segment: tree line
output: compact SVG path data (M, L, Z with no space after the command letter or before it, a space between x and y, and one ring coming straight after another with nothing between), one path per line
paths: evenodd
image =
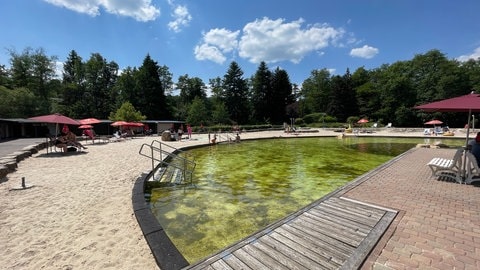
M241 68L234 60L222 77L211 78L207 84L197 77L182 74L175 83L173 75L165 65L160 65L147 54L141 66L120 70L117 63L108 60L98 53L92 53L86 61L72 49L63 65L61 78L56 75L57 57L47 55L43 49L27 48L20 53L10 50L10 66L0 65L0 118L24 118L57 112L79 119L90 117L115 120L182 120L192 125L239 124L280 124L295 119L312 119L311 122L333 122L344 123L363 117L379 123L393 122L395 126L417 126L432 118L440 118L451 125L460 125L466 120L454 113L426 113L411 109L416 105L470 93L474 90L480 90L480 58L462 62L448 58L437 49L416 55L410 60L386 64L370 70L360 67L351 74L349 69L342 75L332 75L326 68L313 70L300 86L291 83L287 71L277 68L272 70L262 61L253 75L246 78Z

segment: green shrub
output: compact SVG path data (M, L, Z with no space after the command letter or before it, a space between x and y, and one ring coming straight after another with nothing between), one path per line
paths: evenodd
M313 113L304 116L303 119L306 124L309 124L317 122L321 122L321 118L322 119L324 114L322 113Z

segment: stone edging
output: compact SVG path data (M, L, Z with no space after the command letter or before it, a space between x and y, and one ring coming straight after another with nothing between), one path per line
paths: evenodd
M27 146L20 150L6 156L0 158L0 180L7 176L10 173L15 171L18 166L18 163L27 158L37 153L41 150L47 147L47 143L45 142L39 144Z

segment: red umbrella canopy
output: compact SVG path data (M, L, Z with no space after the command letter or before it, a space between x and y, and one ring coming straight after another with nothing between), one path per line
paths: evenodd
M39 121L37 122L50 123L62 124L75 125L79 125L81 124L77 121L73 119L58 113L33 117L32 117L28 119Z
M128 122L124 121L118 121L114 122L110 125L113 126L123 126L128 125Z
M425 104L414 107L415 109L419 109L428 112L480 112L480 94L473 93L461 96L447 99Z
M477 94L472 91L470 94L465 95L429 103L414 107L415 109L419 109L428 112L468 112L467 125L468 125L467 129L466 138L465 148L467 148L468 144L470 128L470 121L472 112L480 112L480 94ZM466 155L464 155L463 174L465 174L466 159Z
M101 123L101 121L95 118L85 118L87 119L83 119L79 120L79 123L83 125L90 125L94 124Z
M141 127L145 125L143 123L135 122L127 122L126 126L128 126Z
M367 123L370 121L366 119L360 119L357 123L364 124L362 123Z
M82 129L89 129L94 127L91 125L81 125L77 128Z
M426 125L439 125L443 124L443 122L439 120L435 120L436 119L423 123Z

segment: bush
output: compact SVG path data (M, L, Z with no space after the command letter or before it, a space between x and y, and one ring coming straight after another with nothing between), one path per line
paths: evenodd
M323 113L314 113L303 116L303 119L306 124L317 123L315 122L320 122L324 115Z

